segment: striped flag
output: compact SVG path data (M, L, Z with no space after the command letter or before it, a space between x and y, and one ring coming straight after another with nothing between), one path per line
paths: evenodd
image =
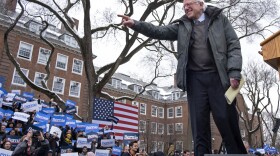
M126 104L124 104L107 100L96 98L94 99L95 103L95 107L93 111L93 118L92 123L100 124L99 125L100 128L104 128L107 124L109 127L112 123L106 119L109 118L107 117L113 116L119 119L118 124L114 124L113 131L115 132L116 140L123 140L123 133L138 133L138 107L133 106Z

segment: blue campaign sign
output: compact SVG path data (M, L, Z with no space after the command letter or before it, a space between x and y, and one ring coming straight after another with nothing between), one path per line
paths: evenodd
M87 124L85 129L85 133L94 132L98 132L99 130L99 124Z
M50 107L49 104L50 103L44 102L41 101L41 104L43 108L49 108Z
M137 141L138 141L139 135L138 133L124 133L123 136L123 140Z
M121 156L122 148L120 147L115 147L117 146L113 147L112 152L113 155L116 155Z
M98 140L98 133L94 132L91 132L86 134L87 136L87 140L88 142L92 142L94 140Z
M79 131L85 131L85 129L87 125L87 123L82 123L84 122L80 123L77 123L76 126L77 127L76 130Z
M6 119L10 119L14 113L12 110L5 110L4 116L6 116Z
M2 119L5 115L5 110L1 108L0 109L0 119Z
M19 144L21 137L22 136L15 136L7 135L6 138L11 142L13 147L15 147Z
M50 118L50 116L51 115L47 114L41 112L37 112L34 119L36 121L41 122L41 121L49 123L48 122Z
M55 108L42 108L41 112L42 111L44 113L49 114L53 114L55 112Z
M66 113L69 114L73 114L77 112L76 109L76 107L74 106L69 106L68 108L67 106Z
M67 119L66 124L67 125L72 128L76 128L76 120L70 119L71 120Z
M65 126L66 122L66 118L65 117L57 116L53 116L51 120L51 125L54 126Z
M4 95L8 94L8 93L5 89L0 87L0 97Z
M75 102L71 100L67 100L65 104L66 106L70 106L75 107L76 106L76 102Z
M45 122L39 122L41 123L34 124L32 125L37 127L41 129L43 129L41 130L45 133L47 130L47 123Z
M6 133L10 132L13 128L6 128L5 130L5 134Z
M51 116L56 117L65 117L65 114L63 113L55 113Z
M34 94L35 93L25 92L21 95L26 98L30 101L31 100L33 100Z
M13 101L14 102L20 102L24 103L28 101L27 100L24 96L19 95L15 95Z
M65 114L66 119L68 120L72 120L74 118L73 115L67 114Z

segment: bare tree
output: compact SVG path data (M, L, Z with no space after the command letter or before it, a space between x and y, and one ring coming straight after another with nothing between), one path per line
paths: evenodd
M276 72L273 68L268 68L264 63L260 64L255 61L251 61L253 62L248 63L246 67L244 68L243 73L246 78L246 83L245 81L244 89L242 92L245 97L247 104L250 105L250 114L246 113L242 117L240 114L240 117L244 122L246 129L248 133L248 141L251 146L252 144L253 134L262 128L261 126L263 123L267 129L268 127L268 132L271 134L271 127L269 127L267 121L264 120L262 113L269 114L271 120L273 121L275 120L275 116L278 111L279 106L279 102L271 100L271 95L273 88L279 86L278 81L276 76ZM263 146L264 139L262 139L262 144ZM271 143L275 145L275 141ZM278 94L279 96L279 90L277 90ZM271 140L273 138L271 135ZM276 105L276 110L275 108Z
M16 68L17 71L26 83L31 88L44 94L56 101L62 110L66 109L64 100L60 98L57 94L53 92L43 82L43 87L36 86L21 70L19 64L10 53L9 46L7 41L9 34L14 28L19 20L24 14L24 12L31 16L37 17L40 16L45 16L43 24L47 29L47 17L53 17L62 24L67 31L77 42L79 46L84 63L87 82L87 89L89 93L88 105L89 109L87 120L91 120L92 116L92 112L94 105L94 97L102 97L111 98L108 94L101 92L105 85L120 66L130 61L132 57L143 49L163 49L176 55L175 48L177 47L167 42L162 42L141 36L138 32L133 32L112 19L114 14L109 8L103 12L103 20L92 20L91 7L95 4L88 0L73 0L61 1L53 0L49 1L27 0L18 0L21 10L20 14L15 19L6 32L4 41L5 47L5 51ZM261 0L253 3L249 1L230 1L224 1L224 3L219 3L220 7L225 7L225 11L236 30L241 34L240 39L256 35L261 35L270 27L279 23L279 17L276 17L265 25L260 25L260 21L266 19L271 15L278 15L276 7L275 0ZM178 17L178 13L184 14L180 8L182 4L176 3L180 0L118 0L122 6L124 14L131 16L136 14L136 7L141 6L143 10L137 10L140 15L138 20L150 22L156 25L166 25ZM93 63L93 49L92 44L107 37L107 39L112 37L124 44L121 48L119 56L111 63L105 65L97 70ZM75 29L75 21L69 14L78 9L83 18L82 34ZM54 48L53 43L49 41L42 34L41 37L50 47ZM34 13L32 13L32 9L28 8L28 5L39 7L41 12L35 10L39 9L33 9ZM51 56L46 66L47 71L51 61ZM125 38L118 38L119 34ZM136 97L122 97L132 99ZM45 83L48 79L48 75L45 79ZM101 75L105 75L99 80ZM156 77L161 75L155 74ZM20 2L23 1L25 5ZM96 21L103 21L101 22L94 22Z

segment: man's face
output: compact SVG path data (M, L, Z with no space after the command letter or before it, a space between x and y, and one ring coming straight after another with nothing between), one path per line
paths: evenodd
M132 147L132 150L136 152L138 149L138 143L134 143Z
M203 2L199 2L196 0L184 0L183 7L187 17L190 19L198 19L203 12Z
M187 152L182 155L184 156L190 156L190 152Z

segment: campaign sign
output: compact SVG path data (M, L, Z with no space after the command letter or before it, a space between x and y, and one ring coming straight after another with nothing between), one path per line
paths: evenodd
M112 152L113 155L116 155L121 156L122 150L122 148L120 147L115 147L117 146L113 147Z
M78 137L76 147L79 148L83 148L85 145L87 148L91 148L91 143L87 141L87 138L82 138Z
M21 90L11 90L11 93L13 93L17 95L20 95L21 94Z
M24 97L20 95L15 95L13 101L14 102L19 102L23 103L27 102L27 99Z
M25 92L21 95L26 98L30 101L33 100L34 94L35 93Z
M15 112L12 118L16 120L21 120L19 121L27 122L29 117L30 117L30 115L22 112Z
M75 107L76 106L76 102L75 102L71 100L67 100L65 104L66 106L70 106Z
M42 108L41 112L48 114L53 114L55 112L55 108Z
M41 104L43 108L50 108L49 104L46 102L42 102L41 100Z
M0 119L2 119L5 115L5 110L1 108L0 109Z
M65 117L65 114L63 113L55 113L51 116L54 117Z
M76 128L76 120L70 119L69 121L67 118L66 125L67 125L72 128Z
M115 146L115 139L102 139L101 142L101 146L104 147L111 147Z
M13 128L6 128L5 130L5 134L6 133L10 132Z
M73 115L67 114L65 114L66 119L68 120L72 120L74 118Z
M13 151L6 150L2 148L0 148L0 156L11 156L13 152Z
M0 96L5 95L8 93L5 89L0 87Z
M110 152L111 151L107 150L96 149L95 154L95 156L110 156Z
M3 98L1 98L1 93L0 95L0 107L2 107Z
M39 111L38 102L36 101L33 101L29 102L23 103L21 107L24 111L25 112L33 112L35 110L37 113Z
M12 107L13 102L7 102L3 100L2 105L9 107Z
M53 116L51 120L51 125L54 126L65 126L66 122L66 118L65 117L57 116Z
M6 116L6 119L10 119L14 113L12 110L5 110L4 116Z
M87 124L85 128L85 133L94 132L98 132L99 130L99 124Z
M6 138L11 142L13 147L15 147L19 144L21 137L22 136L15 136L7 135Z
M7 93L7 95L6 95L4 100L7 102L12 102L14 97L16 94L14 93Z
M92 142L95 138L96 141L98 138L98 134L95 132L89 132L91 133L87 133L87 138L88 142Z
M68 114L74 114L78 111L76 111L76 107L74 106L71 106L67 107L67 108L65 112Z
M30 125L27 129L27 133L29 131L34 131L32 132L38 131L43 132L43 129L39 127L34 125Z
M78 131L85 131L87 124L88 123L76 123L77 128L75 129Z
M50 134L54 135L55 133L60 139L62 132L58 127L52 126L50 130Z
M67 149L72 149L73 151L73 147L71 146L62 146L61 145L60 150L61 155L65 153L66 153Z
M33 126L39 127L41 130L42 128L42 130L45 134L47 131L47 123L45 122L39 122L41 123L33 124Z
M138 133L124 133L123 136L123 140L137 141L138 141L139 135Z
M43 113L39 112L37 112L35 116L34 120L37 121L47 122L48 124L50 117L50 115L48 114Z

